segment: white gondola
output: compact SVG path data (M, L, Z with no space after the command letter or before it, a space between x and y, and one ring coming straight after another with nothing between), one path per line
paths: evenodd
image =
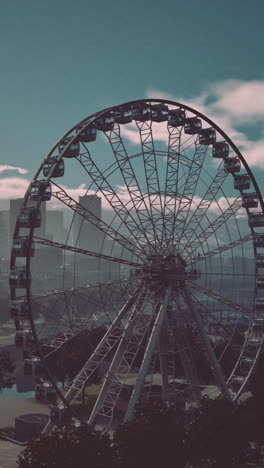
M256 264L257 268L264 268L264 254L257 254L256 257Z
M40 359L39 357L31 357L33 358L28 358L24 359L24 375L36 376L40 376L44 374L44 370Z
M78 156L80 152L80 145L79 141L75 141L70 144L69 144L72 139L72 137L66 137L60 142L58 150L60 154L61 153L63 152L63 157L68 158L74 158ZM67 145L69 145L67 149L65 151L65 149Z
M256 311L264 312L264 297L257 297L255 300L255 307Z
M201 119L200 119L197 117L192 117L186 119L184 127L184 132L191 135L198 134L202 128L202 124Z
M228 157L230 158L226 158L224 162L224 168L225 172L229 173L233 173L240 172L241 164L239 158L235 157Z
M242 195L242 207L247 208L254 208L258 207L258 198L256 193L246 193Z
M134 108L132 110L133 114L133 119L137 121L141 121L142 122L147 121L151 119L151 106L149 105L143 104L139 104L132 107Z
M10 270L9 281L10 286L18 288L25 288L30 285L31 281L31 276L29 272L28 274L25 267L16 267Z
M160 122L167 121L168 119L168 106L167 106L163 104L155 104L151 106L151 117L152 121L156 122Z
M43 201L49 201L51 198L51 186L49 182L46 186L46 184L45 180L39 180L31 183L30 192L30 200L35 201L37 201L41 199Z
M264 235L262 234L255 234L253 239L253 243L255 247L262 248L264 247Z
M53 165L56 164L56 165L53 170L51 178L58 178L63 176L64 175L65 167L63 159L61 159L57 164L57 157L50 157L46 159L43 165L43 173L44 177L47 177Z
M248 219L249 227L264 227L264 214L261 212L257 213L250 213Z
M219 142L215 142L212 147L212 156L215 158L227 158L229 155L229 146L227 142L223 141Z
M264 276L258 276L256 282L257 289L260 290L264 289Z
M16 256L17 257L21 257L34 256L34 243L31 239L31 243L27 236L23 237L17 237L13 239L12 248L12 255Z
M72 420L72 416L70 411L69 410L65 405L60 403L61 404L56 404L52 406L50 413L50 419L53 424L60 425L70 424Z
M77 139L78 137L78 141L83 142L91 142L96 140L97 132L97 130L95 126L94 125L90 125L85 128L83 128L83 126L78 126L76 129L76 133L79 133Z
M28 208L23 208L20 212L18 218L18 223L19 227L23 228L40 227L41 225L41 215L40 210L39 210L34 207L30 207Z
M30 318L29 311L28 302L24 300L12 300L10 303L10 315L12 319L23 320L27 320Z
M182 109L178 108L180 109L175 109L169 110L168 121L168 125L172 127L177 127L182 126L185 124L186 120L186 114L184 109Z
M249 356L255 356L259 349L261 344L261 339L257 338L249 338L247 341L246 347L246 351Z
M241 175L236 175L234 178L234 188L240 190L245 190L250 188L250 179L249 175L245 174L239 174Z
M216 133L214 129L212 128L207 128L200 130L199 137L199 144L208 146L215 143L216 141Z
M244 382L245 378L242 376L233 376L231 380L231 384L232 390L236 392L240 389Z
M36 384L35 389L35 398L37 401L49 403L55 403L57 400L57 393L50 382L45 382L44 380L44 382Z
M254 359L250 358L243 357L240 361L240 374L244 376L247 376L251 369L254 363Z
M107 116L105 117L99 117L94 123L95 127L96 125L97 130L104 131L112 131L114 127L115 121L113 116Z

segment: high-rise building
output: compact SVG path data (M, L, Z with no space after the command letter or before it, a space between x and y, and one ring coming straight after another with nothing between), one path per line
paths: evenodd
M64 226L64 212L61 210L47 210L46 213L46 237L51 240L55 242L61 243L65 243L67 236L67 231Z
M22 207L23 198L19 198L15 199L11 199L10 202L9 225L9 245L13 244L12 243L13 236L16 223L18 215L20 211L21 205ZM34 232L35 235L41 237L45 237L46 229L46 202L42 202L40 206L41 220L41 224L40 228L36 228ZM28 201L27 206L27 207L34 206L37 204L33 201ZM25 236L26 231L24 228L22 231Z
M86 219L80 215L76 214L74 218L73 227L73 244L80 248L96 252L100 251L103 238L103 232ZM79 198L79 204L92 213L99 219L101 220L102 213L101 202L101 197L94 195L86 195Z
M8 236L9 226L9 212L5 210L6 211L0 211L0 257L8 258L9 254Z

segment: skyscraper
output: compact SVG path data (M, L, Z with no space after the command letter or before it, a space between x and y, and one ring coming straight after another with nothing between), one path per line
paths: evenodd
M99 252L100 250L103 238L103 233L95 226L90 222L81 216L76 214L74 219L73 226L73 244L80 248L96 252ZM79 204L91 212L101 220L102 213L101 202L101 198L96 195L86 195L79 198Z

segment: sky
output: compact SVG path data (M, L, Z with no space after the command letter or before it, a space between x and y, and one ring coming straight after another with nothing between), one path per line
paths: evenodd
M95 2L80 0L13 1L1 0L0 45L1 68L0 81L1 108L0 209L7 209L11 198L23 196L31 178L52 145L70 128L86 116L110 106L137 99L156 97L167 98L190 105L214 120L236 143L250 166L261 190L264 190L264 76L263 53L263 24L264 4L262 0L243 2L237 0L217 2L206 0L173 1L137 0L130 2L120 0ZM73 189L81 185L76 174L67 177L67 186Z

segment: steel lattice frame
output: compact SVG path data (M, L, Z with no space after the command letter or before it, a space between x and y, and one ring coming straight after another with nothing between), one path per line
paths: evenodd
M32 240L39 246L70 252L74 260L71 273L72 284L67 284L66 269L61 276L62 286L55 290L32 290L30 276L32 261L29 246L26 253L20 255L12 248L10 270L15 276L22 264L26 279L22 286L14 281L10 283L11 301L24 301L29 309L27 318L15 317L15 324L17 332L30 327L34 340L31 356L40 356L49 378L63 403L69 408L83 389L90 376L104 362L108 362L108 369L99 395L89 419L89 424L109 429L118 422L131 420L136 402L142 397L151 397L153 384L160 386L163 400L176 399L183 393L187 401L197 401L202 395L201 378L195 361L192 340L197 335L209 363L215 388L227 398L236 400L246 388L262 347L263 335L262 277L264 270L264 223L251 222L249 228L245 224L245 220L264 216L263 199L252 172L238 149L226 134L206 116L183 104L166 100L149 99L130 102L101 111L86 118L69 130L52 148L43 160L26 192L20 212L32 205L31 194L34 183L43 180L41 190L33 205L37 211L43 202L44 191L51 183L53 199L73 216L70 230L65 242L55 242L36 233L33 224L22 228L18 217L14 233L14 242L22 236L30 247ZM94 316L108 327L105 336L64 392L59 388L44 359L59 349L85 327L90 328L94 323ZM84 206L53 178L54 172L62 160L81 170L86 179L86 194L99 195L113 215L111 222L106 222L94 213L93 207ZM248 331L240 334L243 339L239 347L236 363L231 373L225 375L214 348L228 338L227 347L238 328L239 315L231 326L226 317L232 315L231 311L248 317ZM254 191L257 206L241 208L247 188L231 189L230 180L236 180L235 172L229 174L224 163L232 157L240 161L242 173L247 176ZM71 237L73 227L80 218L84 224L88 222L102 236L101 249L97 251L73 243ZM78 262L80 258L98 259L99 280L88 285L78 280ZM212 129L218 142L225 141L231 151L231 156L212 158L211 143L200 138L205 128ZM83 142L82 134L95 127L104 137L105 158L103 162L97 153L97 141ZM238 279L251 280L251 298L244 304L231 289L236 288ZM186 123L201 120L202 128L187 134ZM135 380L130 381L140 349L143 355ZM44 180L41 173L48 158L56 156ZM245 267L247 260L245 248L255 266L251 274ZM67 154L75 143L80 144L77 154L70 158ZM185 114L182 121L176 125L173 119L177 113ZM34 319L36 303L41 317L40 324ZM128 387L131 391L125 402L120 398ZM119 266L113 279L112 264ZM227 280L232 285L223 292ZM54 425L51 419L46 431ZM184 375L179 377L179 365ZM42 284L48 284L47 277ZM105 279L107 266L109 273Z

